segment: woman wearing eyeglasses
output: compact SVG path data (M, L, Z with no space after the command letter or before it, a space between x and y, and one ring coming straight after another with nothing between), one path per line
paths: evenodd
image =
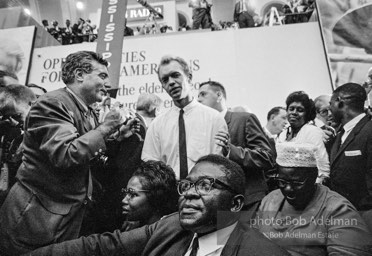
M277 154L278 174L277 181L280 189L275 190L269 194L262 200L257 217L253 224L270 239L285 249L293 255L359 255L372 255L372 237L364 221L352 204L342 196L323 185L315 183L318 172L314 146L310 144L299 144L288 142L277 145Z
M138 169L133 174L131 178L128 182L127 187L122 190L124 195L122 202L123 214L127 217L122 229L124 232L141 226L154 223L164 216L177 211L178 194L175 175L173 169L160 161L151 161L142 162Z
M290 126L279 135L277 143L287 142L290 141L298 143L305 143L314 145L317 149L316 154L317 165L319 173L316 182L319 183L324 183L329 178L330 172L329 158L323 140L323 131L319 128L309 122L314 120L316 116L316 112L314 103L304 91L295 91L288 96L286 100L287 112L287 118Z

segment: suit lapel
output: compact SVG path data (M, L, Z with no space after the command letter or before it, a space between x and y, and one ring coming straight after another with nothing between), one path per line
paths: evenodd
M237 244L238 246L241 242L241 237L242 239L241 233L242 235L242 230L239 222L231 234L228 240L221 253L221 256L225 256L236 255L236 251L238 247Z
M348 145L353 141L355 137L369 120L370 120L368 116L366 116L362 118L352 130L342 145L341 145L333 159L334 152L332 155L331 153L331 165L333 165L333 164L336 160L345 150ZM333 152L338 149L333 148L332 152ZM335 146L334 144L333 146Z
M69 96L75 104L79 111L80 117L79 119L77 116L75 120L78 120L78 122L82 122L85 133L93 129L90 123L89 116L85 112L84 108L69 91L68 92L66 88L66 92L67 92ZM96 116L94 118L97 125L98 121L98 120Z

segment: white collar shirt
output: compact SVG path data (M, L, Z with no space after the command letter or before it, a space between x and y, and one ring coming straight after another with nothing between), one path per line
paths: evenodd
M193 99L188 105L183 108L184 112L183 116L185 125L187 154L188 162L188 170L190 171L200 157L210 154L217 154L222 155L222 148L216 144L214 136L219 131L227 131L227 126L225 121L219 112L209 107L205 106ZM146 134L141 158L146 161L151 160L162 161L171 166L175 172L177 178L180 178L179 137L179 127L178 123L180 108L173 106L171 109L155 118L150 124Z
M347 123L345 124L343 128L345 132L341 138L341 143L344 143L346 139L353 129L357 124L366 114L364 113L362 113L351 120Z
M70 89L71 88L66 87L67 91L72 94L73 97L80 103L83 108L85 113L88 113L89 110L88 107L83 100Z
M273 135L267 128L266 126L263 126L263 129L265 133L268 137L273 139L276 140L278 136L277 135Z
M198 238L199 246L198 253L197 251L197 256L220 256L222 251L228 240L231 234L235 228L237 224L237 222L235 222L235 223L229 226L211 233ZM197 235L198 234L195 234L185 255L183 256L189 256L191 252L192 248L192 244Z

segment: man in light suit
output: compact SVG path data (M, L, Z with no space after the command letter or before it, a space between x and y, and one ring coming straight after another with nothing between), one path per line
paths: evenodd
M120 140L130 132L127 126L121 126L122 121L118 112L113 111L109 113L103 123L98 126L97 118L89 106L95 102L102 100L102 96L110 86L106 60L94 52L83 51L70 54L62 67L62 78L67 87L41 95L31 109L25 121L24 146L22 163L17 174L17 181L10 191L0 210L0 252L4 255L16 255L27 252L44 245L77 238L81 227L84 214L89 203L92 199L92 179L90 169L90 162L106 150L106 145L109 141L111 133L117 132L115 138Z
M226 101L226 93L225 89L220 83L213 81L209 81L204 83L200 84L198 101L205 105L215 109L221 113L224 117L228 126L228 132L221 132L217 133L216 138L217 144L223 147L223 153L231 160L239 164L245 172L246 181L245 196L245 210L251 211L251 217L253 217L257 208L261 200L266 194L268 188L264 178L264 172L273 169L275 162L272 149L259 121L254 114L241 112L231 112L227 110ZM249 219L249 213L244 216Z
M335 90L331 98L330 107L335 122L341 123L342 127L337 135L334 143L331 149L330 160L331 169L330 175L331 189L332 189L348 199L359 211L372 211L372 122L368 116L364 113L364 103L366 99L366 92L364 88L358 84L352 83L346 83Z
M254 27L255 23L253 17L255 16L255 12L247 1L250 1L248 0L238 0L235 5L234 12L234 21L239 23L239 28L243 28Z
M181 180L178 185L179 199L179 213L172 214L151 225L142 227L128 232L105 233L100 235L94 235L41 248L28 255L42 256L47 255L77 255L81 256L88 255L172 256L177 255L182 256L209 255L234 256L257 255L290 255L256 230L251 228L245 229L238 221L244 198L242 194L244 190L244 172L237 164L221 156L215 155L209 155L199 159L185 180Z

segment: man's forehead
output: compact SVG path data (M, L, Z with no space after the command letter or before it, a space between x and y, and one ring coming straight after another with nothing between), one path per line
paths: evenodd
M310 168L296 167L285 167L279 166L279 170L278 172L280 177L281 177L285 176L287 179L296 180L307 177L309 172L311 172L312 171L308 169Z
M206 177L217 178L223 176L225 176L225 173L222 171L220 166L213 163L204 161L204 162L197 163L192 169L187 177L189 179L196 179L200 177Z
M284 109L280 109L279 114L280 115L286 115L287 113L288 112Z
M204 85L201 87L199 89L200 92L204 92L211 91L211 90L210 86L206 84L207 85Z
M177 71L184 73L183 69L181 65L181 64L174 60L173 60L169 62L169 63L161 65L159 68L159 75L168 75L170 73Z

